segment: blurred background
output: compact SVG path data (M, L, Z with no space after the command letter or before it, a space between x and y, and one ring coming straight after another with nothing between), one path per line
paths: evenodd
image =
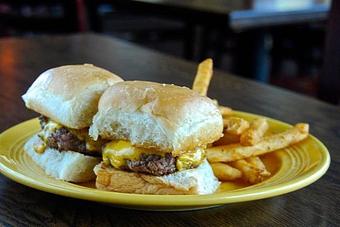
M340 36L340 1L320 0L0 0L0 38L30 36L45 34L55 35L62 34L88 32L94 32L103 34L132 42L176 57L198 62L208 57L213 58L215 68L257 81L285 88L335 104L339 104L340 82L340 44L336 41Z

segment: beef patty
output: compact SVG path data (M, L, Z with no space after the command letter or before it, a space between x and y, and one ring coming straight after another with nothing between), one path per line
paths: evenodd
M86 142L80 140L74 135L65 128L61 128L59 129L58 129L50 135L47 139L47 146L51 148L54 148L60 151L65 151L69 150L78 152L82 153L86 153L87 152L86 147Z
M48 147L56 149L60 151L69 151L69 150L86 154L87 155L91 155L96 156L101 155L94 152L88 151L86 148L86 142L85 140L81 140L75 135L70 132L67 128L63 127L58 129L49 135L46 139L46 143ZM48 118L44 116L40 116L39 118L40 124L43 130L48 121Z
M39 122L42 129L44 129L45 126L48 122L48 118L42 115L40 115L38 119L39 119Z
M167 153L164 157L159 155L153 154L141 154L140 159L136 161L128 160L127 163L126 169L135 172L145 173L158 176L161 176L173 173L177 170L176 167L176 158L171 155L172 154Z

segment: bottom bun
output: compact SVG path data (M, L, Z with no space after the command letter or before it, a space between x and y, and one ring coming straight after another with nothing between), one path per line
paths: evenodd
M55 149L51 148L47 148L43 153L39 153L35 152L34 147L34 143L39 143L40 139L39 137L35 135L29 140L25 143L24 149L28 154L45 172L47 174L55 178L67 181L74 182L84 182L96 179L93 169L100 161L100 159L82 154L77 152L71 151L63 151L61 152Z
M102 163L98 164L94 169L97 176L96 183L96 188L103 190L128 193L149 194L163 194L161 195L170 194L210 194L216 191L220 183L214 175L209 163L205 160L201 165L194 169L186 170L163 176L155 176L137 173L118 170Z

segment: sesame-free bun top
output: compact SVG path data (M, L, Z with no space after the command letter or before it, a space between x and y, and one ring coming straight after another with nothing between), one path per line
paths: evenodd
M223 122L221 114L211 99L200 95L189 88L172 85L141 81L126 81L117 83L106 90L100 99L98 108L98 112L93 119L93 123L90 128L90 134L95 140L99 136L106 139L117 139L128 140L134 145L147 148L155 148L162 152L170 152L175 156L194 149L197 147L203 147L215 141L221 137L223 129Z
M70 128L78 129L88 127L92 123L92 118L97 111L98 105L98 101L105 89L118 82L123 81L120 77L104 69L88 64L82 65L68 65L50 69L42 73L34 82L28 90L22 97L25 103L26 107L52 119L57 122Z

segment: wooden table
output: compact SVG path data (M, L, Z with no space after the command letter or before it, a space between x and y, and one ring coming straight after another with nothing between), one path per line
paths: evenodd
M338 151L340 146L340 108L280 89L238 78L228 74L216 71L212 83L209 95L222 103L236 109L264 115L292 123L306 121L310 122L312 133L323 141L329 149L332 157L332 164L326 175L315 183L301 190L273 198L243 203L227 205L206 210L182 212L158 212L130 210L84 201L59 196L39 191L16 183L0 175L0 226L6 225L21 226L25 225L34 226L108 226L112 225L127 226L220 226L228 225L239 226L337 226L340 222L340 155ZM88 34L82 35L31 38L21 39L0 39L0 131L38 115L26 109L20 97L40 73L49 68L66 64L91 63L109 69L128 80L135 79L156 81L190 86L197 65L107 37Z

